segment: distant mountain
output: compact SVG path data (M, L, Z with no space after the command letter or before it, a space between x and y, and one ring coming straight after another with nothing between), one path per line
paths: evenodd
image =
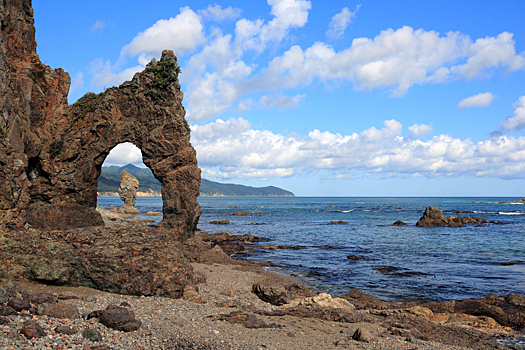
M102 171L98 181L98 191L99 195L118 192L121 179L121 173L124 169L136 177L139 182L139 187L138 192L147 193L151 195L161 195L161 184L154 176L152 172L149 168L140 168L131 164L122 167L114 166L102 167ZM260 187L254 187L235 184L230 184L220 183L204 179L201 179L200 196L294 196L293 193L274 186Z

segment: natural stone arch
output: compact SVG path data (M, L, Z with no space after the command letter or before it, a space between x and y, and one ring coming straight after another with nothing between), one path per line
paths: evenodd
M179 68L173 52L164 50L160 61L153 60L143 72L135 74L132 80L98 94L88 93L71 106L66 103L71 78L61 69L53 70L41 63L37 55L31 6L14 0L0 4L3 21L0 43L0 121L0 228L21 228L25 226L45 230L65 229L103 225L103 220L96 210L97 194L97 180L104 160L114 146L123 142L132 142L142 150L144 162L162 184L164 218L160 226L173 229L180 241L192 235L201 212L196 199L199 193L200 177L195 151L190 143L190 129L184 118L185 114L178 78Z
M53 70L41 63L36 51L31 0L0 0L0 149L0 276L60 285L80 285L117 293L140 295L153 295L180 298L189 285L194 291L198 280L184 255L182 241L192 235L201 211L196 200L199 192L200 174L181 103L182 95L177 79L179 70L175 56L169 51L164 52L160 61L152 61L143 72L136 74L132 80L98 95L88 94L71 106L66 102L71 78L61 69ZM97 199L97 180L104 160L113 146L124 141L133 142L142 149L144 160L162 183L165 217L159 227L140 226L130 227L104 227L100 214L95 210Z
M185 232L184 238L194 231L200 212L196 199L199 192L200 174L197 164L195 151L189 143L190 129L184 118L185 111L182 106L182 93L177 81L178 68L176 59L172 51L164 51L160 61L153 60L142 73L136 74L132 80L98 95L90 93L81 98L62 115L61 122L50 125L51 137L43 146L44 151L32 166L32 180L40 185L31 187L27 218L28 224L41 229L82 227L103 224L100 215L95 211L96 203L97 182L103 162L111 150L120 143L131 142L141 150L144 164L149 167L162 186L163 209L164 217L159 226L178 229ZM49 193L50 200L42 200L42 192ZM51 174L51 167L55 177L40 175Z

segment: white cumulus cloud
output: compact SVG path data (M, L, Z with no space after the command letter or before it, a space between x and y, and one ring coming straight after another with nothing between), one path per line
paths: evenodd
M216 20L239 18L240 13L236 8L223 8L219 5L209 6L203 10L195 12L184 6L176 17L159 21L136 36L121 52L121 57L117 64L94 62L94 78L91 83L96 86L110 86L128 79L154 57L158 58L163 49L172 49L179 56L185 56L180 80L185 92L185 105L188 119L195 122L204 121L231 110L244 111L251 107L242 101L251 101L256 94L270 96L287 96L286 89L304 88L317 81L332 83L350 82L358 90L384 89L391 92L393 97L403 97L413 85L445 83L461 79L485 78L497 72L511 73L525 68L525 53L517 53L512 33L506 32L473 40L468 35L458 32L439 33L432 30L416 29L406 26L396 29L387 29L372 37L355 38L349 47L339 50L324 42L316 42L307 48L293 44L292 30L299 30L306 25L312 2L303 0L269 0L271 20L240 18L230 34L214 26L204 28L204 18ZM334 17L329 32L335 37L342 34L360 6L352 12L346 8ZM140 65L123 71L120 67L127 57L137 57ZM462 101L458 108L468 105L469 101ZM266 105L272 107L271 103L260 103L258 107ZM484 101L488 101L490 96L486 94Z
M104 165L108 164L115 165L124 165L129 164L142 165L142 154L139 148L132 143L126 142L127 143L122 143L113 148L110 153L105 160Z
M332 20L329 25L329 29L326 34L327 37L334 39L336 39L343 35L345 31L349 24L354 20L355 16L361 5L357 5L353 12L348 9L348 7L343 8L341 12L333 16Z
M139 34L127 45L122 50L122 55L128 55L133 56L141 54L147 57L154 57L159 55L164 49L170 49L174 51L177 56L181 56L193 50L205 41L202 23L199 16L192 10L188 7L183 7L175 18L171 18L167 20L162 19L158 21L152 26Z
M521 96L518 101L513 104L514 111L514 115L501 122L500 129L505 132L518 131L525 129L525 96Z
M394 120L385 121L382 129L372 127L359 133L344 135L313 130L306 136L301 138L294 135L285 136L264 130L254 130L248 122L240 118L192 127L192 142L197 149L199 164L204 169L219 168L219 171L207 171L208 176L219 180L238 178L267 178L298 175L305 172L331 171L335 174L359 171L370 174L385 174L403 176L485 176L503 178L521 178L525 165L525 137L516 138L503 136L474 144L470 139L463 140L446 135L437 135L427 141L401 136L402 127L400 123ZM413 127L412 133L417 132L419 127ZM428 126L419 128L428 132Z
M408 135L410 136L409 137L421 138L425 137L429 134L431 134L434 130L432 126L431 125L419 124L415 124L407 128L412 133Z
M489 92L485 93L482 93L466 98L459 102L457 109L461 110L461 109L469 107L486 107L490 105L495 98L496 96Z
M232 20L237 18L241 16L242 10L238 8L228 7L223 9L220 5L214 4L216 5L210 5L204 10L198 11L198 14L207 19L213 20L219 22L226 20Z
M197 151L197 159L205 177L218 180L248 178L264 179L320 172L332 174L332 178L344 178L347 173L409 177L413 176L440 177L471 176L507 179L523 178L525 167L525 137L497 136L476 143L468 139L462 139L443 134L433 136L427 140L420 139L434 131L430 125L420 124L411 125L407 136L403 136L403 126L397 120L385 120L381 128L373 127L346 135L314 129L302 138L296 134L282 135L266 130L253 129L251 123L242 118L231 118L226 121L219 119L212 123L192 126L192 143ZM140 150L130 143L117 146L106 159L106 163L115 164L139 163L141 159ZM525 128L525 95L514 104L514 116L501 123L509 129Z

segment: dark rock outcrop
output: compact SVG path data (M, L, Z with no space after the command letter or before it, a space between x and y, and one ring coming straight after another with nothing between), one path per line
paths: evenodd
M455 216L445 217L440 209L433 206L428 206L425 210L423 215L416 224L416 226L423 227L443 226L454 227L461 227L466 224L477 224L489 221L485 218L475 217L467 217Z
M41 63L37 55L31 1L5 0L0 5L1 22L0 43L0 228L23 228L26 223L37 229L65 229L103 225L103 220L96 210L97 194L97 181L105 158L117 144L131 142L141 149L144 162L162 184L163 210L164 216L160 226L177 230L183 238L191 236L196 226L201 210L196 200L199 193L200 171L197 165L196 152L190 144L190 129L184 118L185 113L178 79L179 67L172 51L164 51L160 61L153 60L143 72L135 74L132 80L98 94L88 93L72 105L68 105L67 97L70 84L70 76L61 69L53 69Z
M395 222L394 221L393 226L406 226L408 225L404 222L400 220L399 220Z
M24 279L35 280L43 283L59 285L79 285L115 293L138 295L153 295L177 298L182 297L184 289L197 283L192 267L184 257L182 244L178 241L172 230L142 226L135 227L102 227L78 229L63 231L35 231L31 236L16 236L17 232L8 231L4 233L5 244L0 245L0 274L17 276Z
M273 305L279 306L290 303L293 299L297 298L312 297L316 295L306 288L295 283L290 285L286 286L275 284L257 283L252 286L252 292L258 296L261 300L269 303Z
M113 305L108 305L105 310L97 310L92 312L88 315L88 319L93 318L98 318L100 323L101 323L107 327L113 329L126 332L129 332L138 330L142 323L141 321L135 318L134 312L126 308Z
M23 325L20 331L20 334L25 336L28 339L37 338L39 338L43 337L47 335L43 328L37 323L32 321L29 321Z
M123 294L158 295L177 298L183 296L184 288L196 284L192 269L182 254L181 242L193 236L201 211L197 202L200 180L195 151L190 143L190 128L186 121L178 79L179 67L172 51L163 51L161 61L152 60L143 72L135 74L132 80L98 94L88 93L71 106L67 104L70 76L61 69L54 70L42 64L36 52L35 31L30 0L4 0L0 5L0 277L19 278L60 285L81 285ZM98 178L104 161L111 149L123 142L131 142L141 149L144 162L162 184L163 219L158 225L161 229L147 227L133 228L115 227L105 228L101 215L96 210Z

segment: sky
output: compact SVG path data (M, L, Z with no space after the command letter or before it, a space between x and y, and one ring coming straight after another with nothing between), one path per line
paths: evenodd
M192 138L203 179L255 186L279 186L302 196L498 196L525 197L525 20L525 0L359 1L279 0L225 1L103 1L77 2L57 0L33 0L38 55L42 62L54 68L65 68L72 80L68 102L73 103L87 92L100 92L129 80L165 49L174 50L182 71L179 77ZM131 144L122 144L113 149L104 165L134 163L143 167L140 151Z

